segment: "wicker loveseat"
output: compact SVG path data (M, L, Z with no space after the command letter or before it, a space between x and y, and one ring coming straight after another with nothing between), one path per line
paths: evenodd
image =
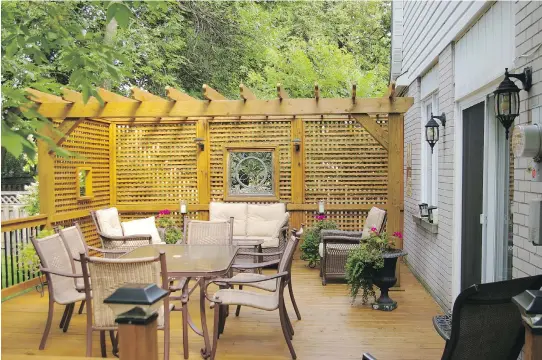
M287 241L289 222L289 214L286 210L286 206L282 203L264 204L233 203L211 202L209 207L210 217L210 221L225 221L234 218L233 235L233 240L241 240L255 238L262 238L264 241L262 245L263 253L274 253L283 251ZM280 255L264 256L263 261L268 261L279 259Z
M363 231L321 230L321 243L319 244L320 266L320 275L322 278L322 284L326 285L327 279L332 277L342 279L345 275L345 267L348 253L358 245L361 240L370 236L371 228L376 228L379 234L384 228L386 220L386 211L373 206L369 212L364 225Z

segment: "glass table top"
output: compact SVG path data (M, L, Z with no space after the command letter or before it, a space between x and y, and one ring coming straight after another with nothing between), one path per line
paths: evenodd
M151 257L159 255L159 251L164 251L166 256L166 263L169 274L178 274L184 276L195 276L220 275L226 272L231 266L239 248L236 246L214 245L169 245L162 244L158 245L150 245L139 247L121 257L127 259L132 258Z

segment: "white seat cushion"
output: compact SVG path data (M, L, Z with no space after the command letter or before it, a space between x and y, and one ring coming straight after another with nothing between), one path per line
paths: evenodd
M147 218L134 220L126 222L122 222L122 227L124 231L124 236L137 235L151 235L153 245L162 243L160 236L155 224L155 216Z
M288 215L286 215L285 206L282 202L275 204L248 204L247 227L247 236L276 237L285 219Z
M233 203L211 202L209 206L210 218L209 220L214 221L228 221L232 217L234 218L234 222L233 233L234 236L243 236L247 235L247 203Z
M95 211L98 224L102 233L107 236L123 236L123 231L119 217L117 208L114 207Z
M233 241L240 240L244 240L255 239L255 238L259 239L263 239L262 249L263 248L274 248L279 246L279 238L277 237L254 236L253 236L248 235L246 236L233 236Z
M384 220L386 215L386 211L376 207L372 207L367 216L364 226L362 239L366 239L370 237L371 227L375 227L379 233L382 228Z

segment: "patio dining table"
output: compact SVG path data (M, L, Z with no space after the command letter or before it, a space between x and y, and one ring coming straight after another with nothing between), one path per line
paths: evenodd
M201 353L204 358L209 357L211 348L210 339L206 321L205 300L205 281L212 278L225 275L230 269L233 263L239 248L238 246L220 245L177 245L158 244L139 247L121 257L124 258L136 258L154 256L158 255L160 251L164 251L166 256L167 272L167 276L171 278L198 278L203 280L200 283L200 293L201 331L200 333L190 320L189 325L195 332L204 338L204 348L201 349Z

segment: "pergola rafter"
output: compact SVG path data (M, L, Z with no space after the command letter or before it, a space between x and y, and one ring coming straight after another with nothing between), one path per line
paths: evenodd
M246 101L249 100L253 100L257 99L257 98L249 88L243 84L240 84L240 95L242 99Z
M205 83L202 87L203 95L204 98L210 101L221 100L227 100L227 98L225 97L217 91L206 84Z

